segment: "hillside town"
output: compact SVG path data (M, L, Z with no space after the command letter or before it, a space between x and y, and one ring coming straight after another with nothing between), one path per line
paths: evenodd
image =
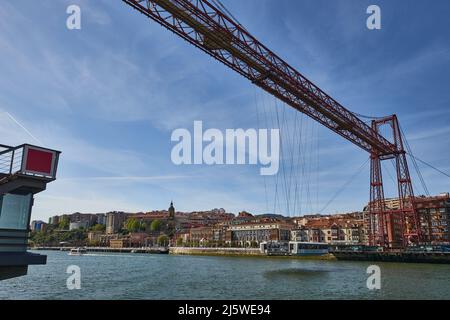
M261 242L286 242L291 241L347 245L368 243L368 231L367 206L362 211L329 215L318 214L295 217L287 217L271 214L254 214L243 211L237 214L229 213L223 208L206 211L184 212L176 211L172 202L167 210L134 213L122 212L92 213L78 213L56 215L50 218L48 223L41 221L32 221L30 228L32 232L30 240L33 246L95 246L116 248L137 247L168 246L223 247L258 247ZM449 192L431 197L420 196L416 198L417 209L420 215L422 232L430 244L449 244L450 202ZM397 209L400 204L398 199L388 199L385 205L390 209Z

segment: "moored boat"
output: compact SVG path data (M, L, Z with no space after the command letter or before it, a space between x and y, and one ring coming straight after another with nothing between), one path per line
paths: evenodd
M72 248L69 253L68 255L76 256L80 256L87 253L86 249L82 248Z

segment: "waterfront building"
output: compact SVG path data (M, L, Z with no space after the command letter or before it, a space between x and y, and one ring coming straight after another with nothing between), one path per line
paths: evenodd
M355 220L333 219L328 218L324 219L319 219L315 218L309 221L303 226L291 230L291 241L302 242L337 244L364 244L366 241L366 231L363 220Z
M291 241L302 242L325 242L325 233L318 227L311 227L313 226L308 227L302 226L302 227L291 230Z
M213 233L212 237L213 241L217 243L220 242L225 242L227 227L224 225L219 224L212 228L212 233Z
M129 246L129 241L127 241L127 239L120 238L122 239L111 239L109 240L110 248L125 248Z
M110 246L110 241L115 239L119 239L119 234L103 234L99 235L99 241L100 241L99 245L103 247L107 247Z
M125 236L114 238L109 239L109 247L114 248L127 248L132 247L136 248L143 247L147 247L149 246L151 241L150 238L147 233L141 232L137 232L135 233L131 233Z
M442 193L436 196L419 196L415 197L415 203L420 222L421 230L424 242L432 244L450 244L450 193ZM396 210L400 209L400 202L398 198L385 199L385 207L390 210ZM395 239L402 239L402 230L397 228L391 231L391 236ZM368 212L368 206L364 209ZM400 223L396 223L393 225L401 225ZM398 217L394 217L394 219L399 219Z
M59 216L53 216L49 218L49 224L52 225L58 225L60 221Z
M89 227L89 223L86 221L79 221L77 222L70 222L69 227L69 231L70 231L83 228L83 229L87 229Z
M190 232L177 232L175 236L175 245L177 240L178 242L178 239L181 239L182 243L185 244L189 241L190 237Z
M115 211L117 212L110 212L106 214L106 233L109 234L113 234L119 232L120 229L122 229L124 223L128 216L128 214L124 212L119 212Z
M70 223L82 223L86 225L88 227L95 225L97 222L97 214L85 213L76 212L68 215L67 216Z
M206 242L214 240L214 238L213 227L198 227L200 228L196 228L190 229L190 241L197 242Z
M40 231L45 232L47 225L46 223L40 220L36 220L38 221L32 221L30 225L30 230L32 231L36 231L36 232Z
M278 221L262 221L260 222L248 222L236 225L231 225L228 230L226 236L226 242L232 243L236 243L243 245L251 244L253 242L260 243L264 241L289 241L291 231L294 227L294 225Z
M450 196L447 192L434 197L416 197L416 206L419 215L422 232L425 241L434 244L448 244L450 240Z
M99 231L90 231L92 232L88 232L87 236L90 243L95 243L100 244L101 242L101 238L103 235L103 233Z
M97 220L96 218L96 223L102 225L106 225L106 214L102 213L98 213L97 215L96 213Z

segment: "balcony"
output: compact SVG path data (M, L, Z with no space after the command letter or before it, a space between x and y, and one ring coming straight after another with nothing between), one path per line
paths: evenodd
M46 264L46 256L27 252L28 237L31 212L35 194L46 189L47 183L55 180L60 151L48 149L26 144L15 147L0 145L0 270L0 280L21 276L27 274L28 266L34 264Z
M0 149L5 149L0 152L0 194L16 191L19 192L28 192L34 194L39 192L45 190L46 184L55 180L60 152L58 151L39 147L28 144L25 144L15 147L0 145Z

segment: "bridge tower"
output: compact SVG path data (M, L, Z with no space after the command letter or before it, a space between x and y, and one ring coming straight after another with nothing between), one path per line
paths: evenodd
M389 248L399 248L418 243L422 240L419 218L415 206L413 189L405 152L402 135L396 114L388 117L377 119L372 121L372 128L377 134L382 126L388 126L391 131L392 143L395 147L395 151L388 153L381 153L374 150L370 153L371 162L370 187L369 218L369 239L370 245L378 245ZM388 208L385 204L381 162L386 160L394 161L396 170L399 204L399 208Z

